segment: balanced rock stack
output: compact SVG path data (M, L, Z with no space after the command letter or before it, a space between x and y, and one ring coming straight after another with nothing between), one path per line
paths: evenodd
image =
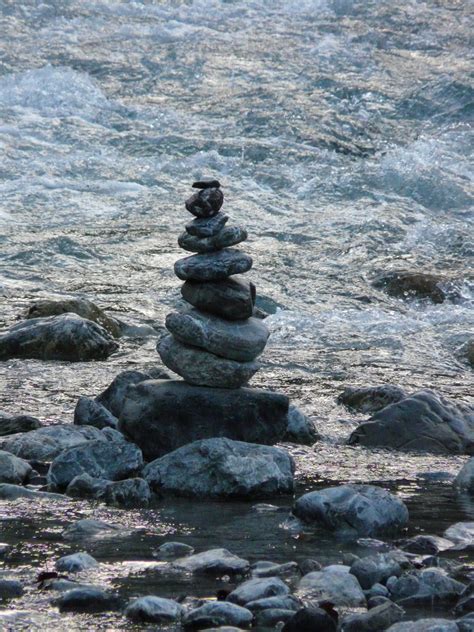
M183 282L182 297L194 307L184 312L169 314L166 319L166 327L170 333L159 342L158 350L164 364L184 378L189 384L222 388L238 388L247 383L260 366L255 360L264 350L270 332L262 320L253 316L256 291L252 282L234 276L248 271L252 266L252 257L232 247L247 239L247 231L239 226L227 226L228 216L220 211L224 198L219 182L215 180L202 180L192 185L199 190L186 201L186 209L197 218L186 225L186 230L179 236L178 243L183 249L197 254L178 260L175 264L175 273Z

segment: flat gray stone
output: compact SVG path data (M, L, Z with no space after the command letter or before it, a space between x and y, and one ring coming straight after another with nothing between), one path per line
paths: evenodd
M420 619L416 621L405 621L396 623L388 628L386 632L459 632L459 629L455 621L438 618L428 618L426 619Z
M43 318L36 318L19 323L0 336L0 360L7 360L13 358L32 358L44 360L79 361L102 360L118 349L118 345L110 334L98 324L72 313L67 313L62 315Z
M269 561L263 561L259 561L252 565L251 570L251 574L253 578L282 577L290 577L301 574L297 562L292 561L280 564ZM281 606L274 606L279 608Z
M250 602L254 602L261 599L272 597L279 597L288 595L290 591L289 587L279 577L272 577L268 578L257 578L248 580L242 583L227 596L227 601L243 606Z
M151 380L130 386L119 423L120 430L140 446L147 460L153 460L184 445L200 439L218 437L227 437L234 440L266 445L277 443L284 435L287 424L288 398L284 395L256 389L243 388L239 389L215 389L190 385L180 381L164 380Z
M217 548L175 560L172 564L173 568L182 571L198 574L208 574L216 576L228 575L245 574L249 571L250 565L248 561L237 556L231 553L226 549L222 548Z
M62 533L62 537L67 540L74 540L91 539L105 537L115 537L124 531L118 526L94 519L82 519L67 526Z
M196 253L205 253L212 252L236 245L246 240L248 235L246 230L239 226L226 226L220 230L217 234L209 237L199 237L191 235L185 230L178 238L178 245L185 250Z
M290 610L296 612L303 607L301 600L290 594L281 595L261 598L248 602L244 606L253 612L257 612L261 610L271 609Z
M469 522L459 522L452 525L443 533L444 537L453 542L457 549L461 550L465 548L469 548L474 547L474 522Z
M228 222L229 217L223 213L220 212L213 216L206 218L197 218L188 223L185 227L187 232L191 235L201 238L211 237L217 234L224 226Z
M245 385L260 368L260 364L256 362L239 362L220 357L201 349L183 344L169 334L159 341L157 349L161 359L167 367L182 377L190 384L218 388L235 389Z
M7 483L20 485L26 482L29 478L32 472L32 467L28 462L6 451L0 450L0 483Z
M78 572L98 566L98 562L90 555L86 552L80 552L61 557L57 560L55 565L57 570L61 572Z
M404 390L399 387L391 385L382 385L374 387L346 387L342 393L338 396L337 401L353 412L373 414L381 410L390 404L395 403L409 396Z
M294 461L287 452L279 448L235 441L223 437L196 441L186 445L148 464L143 471L144 476L154 490L169 492L179 495L196 497L251 498L293 493L293 485Z
M17 485L5 483L0 483L0 500L15 500L19 499L42 500L67 502L69 499L60 494L46 492L42 492Z
M296 596L306 601L306 600L319 602L324 601L331 601L335 606L352 607L366 606L366 599L362 589L356 577L350 574L348 566L338 566L334 565L325 568L320 571L312 572L304 576L300 581L297 587Z
M126 442L92 441L85 444L67 449L58 455L52 463L47 474L47 479L49 487L54 490L64 490L75 477L81 474L86 473L95 478L102 478L110 480L118 480L132 476L139 472L143 465L143 459L141 451L136 445Z
M195 309L184 312L168 314L166 318L166 327L174 337L184 344L193 345L221 357L242 362L250 362L263 352L270 334L266 325L259 319L253 317L239 321L229 321L208 313Z
M381 488L369 485L341 485L337 487L328 488L305 494L297 500L293 507L293 513L304 522L310 524L354 536L361 535L368 536L394 533L405 527L408 522L408 511L403 501Z
M154 551L154 557L160 559L173 559L185 556L194 553L194 548L184 543L178 542L166 542L161 545L155 553Z
M214 281L223 280L233 275L245 273L251 269L253 261L250 256L238 250L229 248L221 250L217 252L205 254L198 254L178 260L174 266L175 273L181 280L208 281Z
M247 628L251 625L253 618L253 614L247 609L232 603L218 601L207 603L200 607L191 611L184 617L183 622L186 629L203 629L212 626L231 625L240 626Z
M256 297L256 289L253 283L238 277L232 277L225 280L201 282L195 281L186 281L181 288L181 294L186 301L197 308L224 318L228 320L241 320L253 316Z
M10 435L18 433L28 432L41 427L41 423L37 418L26 415L9 415L0 411L0 436Z
M180 604L173 600L151 595L133 600L125 609L125 616L135 622L164 623L174 621L180 619L183 613L183 609Z
M78 400L74 413L74 425L84 425L93 426L101 429L107 427L117 428L118 420L111 412L98 402L89 398L81 396Z

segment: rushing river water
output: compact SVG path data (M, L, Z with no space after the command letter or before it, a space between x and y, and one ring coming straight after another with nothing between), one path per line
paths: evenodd
M469 78L470 5L462 0L324 0L68 1L0 0L0 327L10 326L34 299L82 295L129 323L153 325L161 333L165 315L181 301L173 264L180 255L176 240L189 216L182 205L193 179L210 174L224 185L226 213L249 229L244 249L255 258L250 277L255 282L272 334L253 385L281 391L315 419L323 439L312 448L290 447L298 462L299 492L334 481L379 481L402 494L411 512L410 531L440 534L450 523L474 516L470 501L457 499L448 482L432 482L426 472L457 472L466 458L393 454L342 445L362 417L351 415L334 401L346 385L398 384L410 392L428 386L455 400L469 402L474 380L462 351L474 325L472 267L474 240L469 156L473 90ZM199 551L219 544L251 559L298 560L308 556L337 561L346 546L325 535L298 540L282 526L292 502L278 501L279 511L256 511L251 503L219 504L172 500L147 511L122 511L80 502L66 508L56 503L2 503L0 540L14 544L5 568L28 580L69 548L59 534L71 520L92 515L143 530L123 542L99 543L91 551L102 563L100 579L127 594L212 594L216 585L188 586L148 566L153 548L170 537L192 543ZM156 337L122 338L120 350L107 361L75 364L18 360L0 363L0 407L7 412L33 414L47 423L70 422L78 395L96 395L120 370L157 366ZM440 304L392 298L371 284L379 273L400 268L441 273L457 288L456 298ZM127 626L120 617L63 618L31 587L18 606L36 611L24 625L25 629L49 625L59 629L113 629Z

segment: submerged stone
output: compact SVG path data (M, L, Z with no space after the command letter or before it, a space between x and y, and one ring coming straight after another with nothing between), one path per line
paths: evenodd
M419 299L428 298L434 303L441 303L445 301L447 297L447 293L442 287L448 282L445 277L431 273L412 271L401 270L387 272L377 277L373 284L376 288L385 290L390 295L399 298L415 298Z
M229 278L222 281L206 282L186 281L182 287L181 292L184 299L193 306L221 317L232 321L249 318L253 315L256 292L255 286L251 282L238 278Z
M142 448L146 459L152 460L195 440L214 437L226 437L236 440L266 445L278 442L284 435L287 424L288 398L283 395L267 391L246 388L238 389L215 389L190 385L180 381L164 380L149 380L130 387L119 422L120 429Z
M176 274L181 280L206 281L217 281L226 279L232 275L244 273L251 269L253 261L250 256L238 250L230 248L227 248L216 252L205 254L196 254L179 260L175 262L174 269Z

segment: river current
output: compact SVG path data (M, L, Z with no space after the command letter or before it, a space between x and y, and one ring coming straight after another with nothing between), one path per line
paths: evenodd
M335 402L346 385L397 384L410 392L429 387L458 402L472 402L473 374L462 351L474 328L472 261L474 245L470 151L472 144L472 84L468 42L473 28L470 3L460 0L322 0L68 1L0 0L0 329L12 325L34 299L83 295L127 322L163 331L165 315L180 303L180 283L173 273L173 262L181 255L176 239L189 219L183 203L195 178L217 176L226 196L224 210L250 232L242 248L255 259L250 273L272 333L253 385L283 392L315 420L322 439L312 448L290 446L298 465L299 492L336 481L377 481L399 492L411 509L410 532L440 533L453 522L474 517L474 504L456 497L449 482L466 458L400 454L344 446L344 442L364 416L350 414ZM298 560L308 556L335 562L346 545L320 535L299 541L282 526L292 501L278 501L279 511L260 511L245 503L225 504L167 501L150 510L123 511L77 502L72 510L51 504L2 503L0 539L15 545L7 569L27 579L69 549L58 534L73 519L93 516L141 530L124 545L101 542L90 552L103 562L100 579L127 594L192 592L204 595L210 587L189 588L149 567L152 549L171 536L203 549L219 545L252 559ZM78 395L97 395L122 369L148 369L159 365L155 335L121 339L120 350L105 362L69 363L16 360L0 363L0 409L34 415L47 423L70 422ZM378 274L398 268L442 273L457 291L443 303L393 298L372 285ZM53 625L58 629L116 629L128 625L118 618L59 617L46 598L31 590L19 601L25 609L35 608L24 629ZM432 472L446 472L433 481Z

